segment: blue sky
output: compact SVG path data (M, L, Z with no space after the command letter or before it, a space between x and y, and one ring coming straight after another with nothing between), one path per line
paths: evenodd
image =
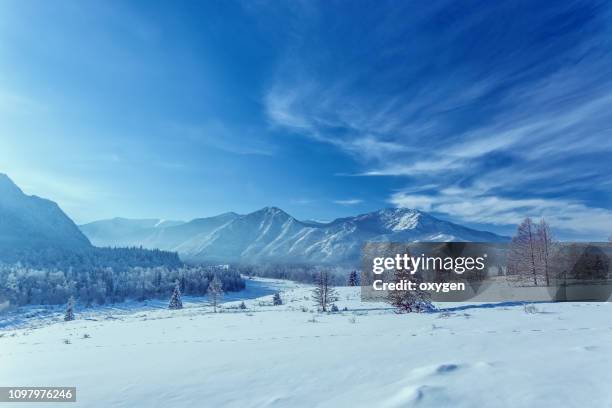
M116 216L186 219L231 211L243 213L273 204L299 218L326 220L392 206L418 208L458 223L509 234L523 216L546 217L561 236L603 239L612 234L612 42L610 4L603 2L378 1L208 2L70 1L9 1L0 2L0 168L28 192L56 200L78 223Z

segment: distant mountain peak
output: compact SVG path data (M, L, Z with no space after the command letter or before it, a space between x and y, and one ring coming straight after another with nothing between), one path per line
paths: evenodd
M276 213L280 213L287 214L283 210L278 207L274 206L267 206L258 211L276 214Z
M390 207L388 208L384 208L373 212L368 214L375 214L379 216L387 218L411 216L428 216L430 215L419 210L411 208L400 207L396 208Z
M5 174L0 173L0 253L16 252L28 250L33 248L42 249L54 248L73 249L80 249L90 247L90 242L67 215L59 207L55 202L32 195L27 195Z
M280 216L284 218L293 218L293 217L280 208L273 206L268 206L252 213L246 215L259 215L261 214L269 216Z
M424 215L423 213L417 210L405 208L397 208L395 209L387 209L380 213L388 228L394 231L399 231L417 228Z
M23 191L14 183L9 176L3 173L0 173L0 193L5 194L11 193L12 194L17 194L22 195Z

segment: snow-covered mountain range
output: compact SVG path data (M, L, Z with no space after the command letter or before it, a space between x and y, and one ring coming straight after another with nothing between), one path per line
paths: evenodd
M479 231L441 220L421 211L409 209L385 209L352 217L342 218L326 223L298 220L279 208L269 207L244 215L231 212L212 217L195 219L187 222L152 219L133 219L117 218L89 223L79 227L52 201L24 194L6 175L0 173L0 252L51 248L77 250L99 246L141 246L145 248L177 251L184 259L211 262L243 262L358 263L361 245L368 241L382 242L451 241L504 242L507 238L488 232Z
M337 219L328 223L300 221L276 207L268 207L245 215L226 213L214 217L195 219L189 222L165 221L154 219L139 220L118 218L81 225L81 229L95 246L138 246L176 251L185 259L216 262L238 261L247 262L353 263L358 261L361 245L367 241L390 242L441 241L503 242L509 239L489 232L479 231L441 220L419 210L391 208L351 217Z
M69 249L78 250L91 247L90 242L75 224L60 208L55 202L35 196L26 195L7 175L0 173L0 253L20 251L58 249Z

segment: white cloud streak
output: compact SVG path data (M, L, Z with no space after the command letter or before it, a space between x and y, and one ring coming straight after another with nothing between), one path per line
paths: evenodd
M359 204L363 202L363 200L359 199L344 199L342 200L334 200L333 202L336 204L343 205L347 205L347 206L351 205L355 205Z

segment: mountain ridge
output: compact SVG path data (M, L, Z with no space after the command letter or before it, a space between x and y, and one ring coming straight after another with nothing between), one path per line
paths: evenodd
M0 251L4 252L16 250L44 248L71 248L82 249L91 247L91 243L82 231L77 226L61 209L56 202L33 195L26 195L6 174L0 173Z
M354 264L359 261L361 248L364 242L402 242L453 241L505 242L510 239L485 231L480 231L439 219L423 211L403 208L387 208L354 216L338 218L326 223L299 220L278 207L269 206L247 214L228 212L211 217L197 218L187 222L153 218L131 219L118 217L77 226L55 202L35 196L26 195L9 177L0 172L0 252L31 250L68 249L72 251L97 247L139 247L178 252L183 259L201 262L279 263Z
M183 258L196 261L225 262L287 262L340 263L353 262L358 259L361 246L365 241L378 241L382 242L463 241L504 242L510 239L490 232L476 230L439 219L423 211L403 208L387 208L350 217L342 217L326 223L316 223L299 220L277 207L269 206L247 214L225 213L213 217L199 218L175 226L150 228L140 232L142 239L130 242L114 237L112 229L106 230L107 236L92 233L91 223L79 226L95 245L112 246L120 243L124 245L141 245L146 248L157 248L179 252ZM105 219L94 223L103 224Z

